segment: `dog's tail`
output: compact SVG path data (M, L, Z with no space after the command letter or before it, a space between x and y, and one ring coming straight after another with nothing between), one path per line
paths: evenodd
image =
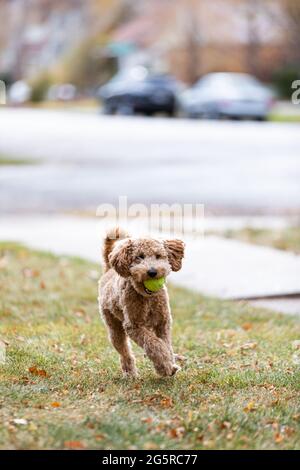
M124 239L129 237L129 234L124 230L118 227L117 227L108 231L104 239L103 250L103 256L105 271L106 271L111 268L109 261L109 255L111 252L113 248L116 241Z

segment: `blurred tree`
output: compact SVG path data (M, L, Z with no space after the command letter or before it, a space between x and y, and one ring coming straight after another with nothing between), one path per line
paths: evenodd
M288 57L296 64L300 66L300 0L282 0L282 6L284 11L286 23L286 34L288 39L289 45Z
M300 77L300 0L277 0L282 13L281 15L273 15L273 19L280 27L285 40L284 55L284 59L281 66L277 69L273 75L274 84L282 98L290 98L292 91L291 84Z
M201 0L186 0L184 6L183 14L184 24L184 41L186 49L186 69L185 76L188 83L193 84L198 80L200 73L201 38L201 27L200 16Z
M261 44L259 31L258 26L258 17L261 11L261 0L246 0L245 5L245 12L247 28L246 60L248 71L254 75L258 75L259 67L259 56Z

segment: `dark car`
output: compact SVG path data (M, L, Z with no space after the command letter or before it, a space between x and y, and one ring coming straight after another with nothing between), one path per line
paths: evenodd
M138 74L136 70L131 72L121 73L118 74L106 84L99 89L98 95L103 105L105 114L126 114L128 115L137 113L150 116L156 113L165 113L170 116L175 116L177 108L177 101L176 97L179 86L178 82L172 77L168 75L151 75L146 72Z

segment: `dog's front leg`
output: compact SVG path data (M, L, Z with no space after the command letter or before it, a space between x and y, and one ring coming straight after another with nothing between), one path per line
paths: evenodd
M157 336L163 340L169 349L173 359L174 361L174 356L172 344L171 331L171 319L160 321L159 324L155 325L155 332Z
M173 356L168 346L162 339L157 337L155 333L148 329L144 326L139 324L133 325L129 323L127 325L126 322L124 326L126 331L126 332L131 339L136 342L139 346L143 348L146 354L153 363L156 370L159 375L164 376L171 376L175 374L178 368L174 363Z

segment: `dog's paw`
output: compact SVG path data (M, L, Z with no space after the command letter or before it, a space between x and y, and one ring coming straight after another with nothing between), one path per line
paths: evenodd
M137 370L128 370L124 371L123 369L123 377L129 379L133 379L138 378L139 375Z
M171 374L172 376L176 374L177 372L181 370L181 367L179 365L175 364L174 364L172 368L172 374Z
M168 364L165 364L156 369L158 374L163 377L169 377L173 376L180 370L180 366L176 365L178 364L173 364L172 363Z

